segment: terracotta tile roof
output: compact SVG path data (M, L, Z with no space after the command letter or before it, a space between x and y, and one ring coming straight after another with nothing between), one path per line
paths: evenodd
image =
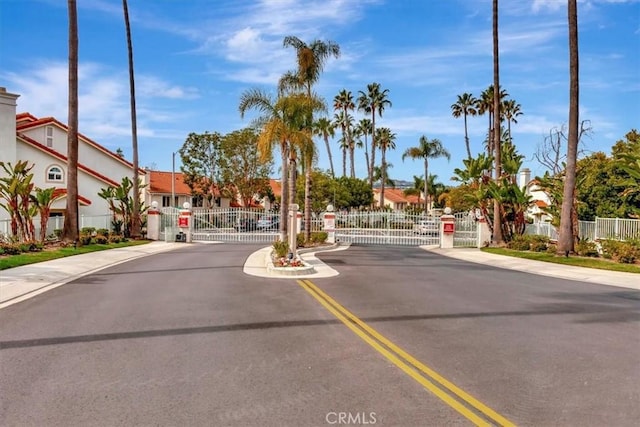
M387 201L395 203L409 203L407 197L403 194L403 190L390 188L385 188L384 198ZM380 189L374 189L374 193L380 195Z
M544 208L548 207L548 205L545 201L541 200L535 200L535 205L540 208Z
M27 112L16 115L16 127L17 131L20 131L47 125L54 125L60 128L66 132L68 132L68 127L53 117L47 117L38 119ZM107 149L101 145L80 133L78 133L79 139L92 146L105 154L130 167L133 168L133 164L115 153ZM146 173L145 169L140 168L138 173L142 174Z
M148 171L149 177L149 189L150 193L157 193L172 194L172 172L156 171ZM175 194L180 195L191 195L191 190L188 185L184 183L182 172L175 172Z
M404 195L404 191L403 194L403 195L407 201L411 204L420 204L424 203L424 199L420 197L420 198L416 195Z
M282 193L282 188L280 180L273 179L269 179L269 183L272 191L275 197L281 197Z
M65 162L66 164L68 157L34 140L18 132L16 136L24 142ZM115 186L121 185L119 183L103 175L96 171L81 164L78 164L78 169L83 171L101 180L110 185Z
M66 197L67 193L67 189L65 188L56 188L53 193L53 198L58 198L58 197L62 198ZM91 205L92 201L87 198L80 195L78 195L78 200L80 205L87 206Z

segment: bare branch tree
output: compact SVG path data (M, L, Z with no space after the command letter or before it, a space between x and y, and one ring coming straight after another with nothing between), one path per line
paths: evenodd
M559 127L554 127L549 130L549 135L545 137L543 141L537 145L536 150L533 156L539 163L550 171L552 175L557 175L563 171L563 165L566 160L566 154L563 150L567 142L567 125L563 124ZM583 136L591 137L593 130L590 120L584 120L580 122L579 139L579 145L582 141ZM578 154L579 158L584 152L584 148L579 148Z

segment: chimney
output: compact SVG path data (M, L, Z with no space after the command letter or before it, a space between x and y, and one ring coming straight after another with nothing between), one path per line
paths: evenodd
M521 170L520 175L520 180L519 184L520 188L526 187L529 183L531 180L531 173L530 169L526 168L525 168Z
M0 87L0 161L15 164L17 155L16 136L16 101L19 95L7 92L5 87Z

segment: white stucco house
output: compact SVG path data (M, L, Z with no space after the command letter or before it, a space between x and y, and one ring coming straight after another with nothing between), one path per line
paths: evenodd
M532 219L534 223L544 223L552 221L552 217L543 210L551 204L549 196L540 186L537 180L531 180L531 171L527 168L520 170L519 185L521 188L525 188L526 194L530 196L532 200L532 203L527 210L527 216Z
M52 117L37 118L28 113L16 114L18 94L8 93L5 88L0 88L0 161L9 162L13 165L20 160L25 160L34 165L31 171L34 175L33 181L36 186L42 188L54 187L63 197L55 202L52 207L52 216L62 216L66 208L65 198L67 181L67 140L68 126ZM84 135L79 134L78 186L79 200L79 215L85 216L109 215L108 203L97 195L100 191L110 185L115 186L119 185L123 177L133 178L133 164ZM8 219L8 214L4 209L0 209L0 219ZM139 173L143 181L146 172L140 168ZM0 170L0 174L5 174L4 170Z

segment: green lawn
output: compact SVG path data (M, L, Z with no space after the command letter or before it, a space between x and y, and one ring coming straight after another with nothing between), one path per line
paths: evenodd
M148 240L129 240L131 241L109 244L94 244L83 246L77 248L69 247L52 250L48 250L37 252L24 253L17 255L8 256L0 258L0 270L3 270L16 267L46 261L86 253L124 247L142 245L151 242Z
M640 265L623 264L602 259L574 256L566 257L540 252L518 251L509 249L499 248L490 248L488 247L481 250L489 253L508 256L553 263L606 270L615 271L636 273L640 274Z

